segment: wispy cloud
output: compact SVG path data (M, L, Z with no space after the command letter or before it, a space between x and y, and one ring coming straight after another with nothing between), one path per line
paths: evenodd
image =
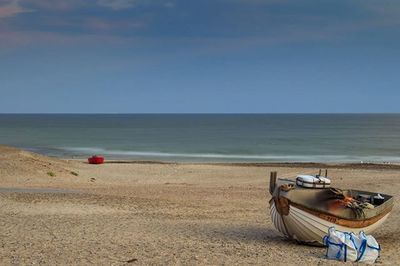
M145 27L146 25L145 21L123 20L113 20L101 19L93 17L92 18L88 18L84 20L81 24L81 25L91 31L93 31L97 33L106 33L112 31L112 32L119 31L128 31Z
M31 6L36 9L40 10L51 11L72 11L75 9L77 9L90 6L90 1L72 0L64 1L66 0L40 0L32 1L24 0L23 4Z
M99 0L97 1L98 5L110 8L114 10L119 10L131 8L134 6L135 2L135 0Z
M170 1L169 1L165 3L164 6L164 7L171 8L175 7L175 3Z
M33 10L24 8L20 5L20 1L18 0L11 0L9 1L0 1L0 18L11 17L15 16L21 13L31 12L35 11Z
M327 4L315 5L305 5L311 0L302 0L300 4L295 0L204 0L187 4L177 0L92 0L88 1L76 0L0 0L0 18L18 16L14 19L1 19L0 27L0 46L12 39L18 44L42 44L41 39L46 39L50 44L64 38L78 42L82 38L100 37L129 42L138 38L150 38L157 44L160 40L171 39L181 44L181 39L189 39L195 44L210 40L210 47L213 42L221 44L221 50L231 47L241 49L252 46L275 45L282 43L322 42L354 40L354 34L366 35L367 30L379 34L387 30L398 34L400 4L391 0L381 0L387 4L378 4L371 0L365 0L361 3L348 5L346 0L339 0L326 8ZM33 10L39 11L31 16L16 15ZM123 14L119 14L118 10L124 10Z

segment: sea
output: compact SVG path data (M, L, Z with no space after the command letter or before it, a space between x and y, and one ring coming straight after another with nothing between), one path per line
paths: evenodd
M65 158L83 158L95 154L103 155L108 159L147 160L190 162L375 162L400 163L400 114L0 114L0 144L14 146L50 156Z

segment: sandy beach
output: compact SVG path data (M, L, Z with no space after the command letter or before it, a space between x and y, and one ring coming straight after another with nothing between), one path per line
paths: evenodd
M215 265L237 265L250 264L273 265L292 265L301 263L305 265L338 265L343 263L325 260L325 248L306 246L286 240L274 228L270 220L268 200L269 171L278 171L278 176L292 178L299 174L316 174L319 165L309 164L284 165L250 164L207 164L136 162L116 162L99 165L89 165L83 160L64 160L42 156L8 147L0 147L0 265L33 264L53 265L72 264L123 265L127 264L146 265L152 264ZM335 187L355 188L395 195L395 206L390 217L382 227L374 233L382 248L380 265L398 265L400 258L400 211L399 206L400 186L399 182L400 170L397 166L329 165L329 174Z

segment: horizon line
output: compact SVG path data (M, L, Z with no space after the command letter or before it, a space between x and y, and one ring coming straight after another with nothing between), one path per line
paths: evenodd
M320 114L333 115L374 115L378 114L387 115L400 115L400 112L186 112L126 112L128 113L122 112L97 112L99 113L91 112L31 112L27 113L23 112L0 112L0 115L275 115L273 114L279 115L283 114L296 115L316 115Z

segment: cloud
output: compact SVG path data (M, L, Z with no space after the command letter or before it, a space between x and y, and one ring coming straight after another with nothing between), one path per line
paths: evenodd
M17 15L21 13L33 12L34 11L30 9L26 9L22 7L21 8L20 1L18 0L12 0L8 1L0 1L0 18L12 17Z
M135 2L135 0L98 0L97 3L97 4L101 6L110 8L114 10L119 10L131 8L134 6Z
M112 46L126 44L128 39L113 35L88 34L72 35L61 33L50 32L30 31L9 31L0 28L0 50L7 49L17 49L21 47L47 47L53 45L60 47L75 47L79 46L92 47L99 45ZM130 38L129 41L133 41Z
M369 5L356 4L348 5L341 0L328 6L296 4L297 1L307 3L311 0L206 0L185 5L175 0L92 0L88 1L76 0L0 0L0 17L12 17L18 14L34 10L41 11L29 16L20 16L16 19L0 20L0 45L12 42L23 45L43 44L42 39L46 39L50 43L58 43L60 39L68 43L79 43L80 39L101 37L112 40L131 42L131 38L150 38L157 44L159 40L172 39L181 44L181 39L190 39L195 43L210 40L210 47L214 41L221 44L221 50L231 47L240 49L253 46L272 45L283 43L321 42L353 40L355 34L365 35L368 30L379 34L385 30L398 34L400 4L395 3L382 5L369 0L362 0ZM282 3L282 5L261 6L262 3ZM120 14L117 10L125 10L126 14Z
M399 18L400 10L400 6L398 2L387 2L383 3L377 2L368 2L365 6L364 8L372 14L373 20L374 21L376 22L376 26L399 26L400 24L400 16Z
M72 10L80 8L89 6L89 1L73 0L67 0L69 1L61 0L42 0L30 1L24 0L24 4L29 5L34 7L35 9L49 11L47 10L56 11L72 11Z
M171 8L175 7L175 3L171 2L166 2L164 5L164 7Z
M113 33L123 31L129 31L142 28L146 26L146 24L144 21L124 20L113 20L101 19L93 17L94 18L88 18L84 20L81 24L82 26L86 28L91 32L102 33L100 32L107 33Z

